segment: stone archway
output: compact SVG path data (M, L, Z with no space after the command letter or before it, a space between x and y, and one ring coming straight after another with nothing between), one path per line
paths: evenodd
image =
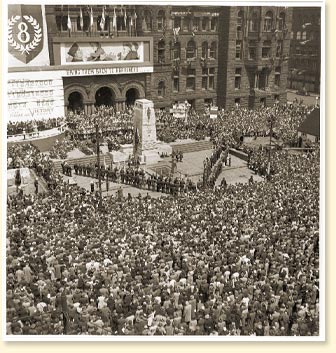
M125 104L128 104L128 101L132 101L131 102L135 99L141 99L145 98L145 90L142 84L138 82L134 81L130 82L123 88L122 93L122 98L125 102ZM132 106L134 103L133 101Z
M139 91L134 87L127 90L125 95L126 99L125 102L127 106L133 106L135 102L135 100L140 98Z
M103 86L98 89L95 94L95 106L97 106L98 107L103 105L108 106L114 106L115 104L115 95L112 89L106 86Z
M71 111L77 113L84 110L84 99L82 93L78 91L72 91L68 96L68 111Z

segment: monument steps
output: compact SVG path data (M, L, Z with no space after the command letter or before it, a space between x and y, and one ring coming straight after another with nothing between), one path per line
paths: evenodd
M199 151L212 149L214 144L210 141L203 140L201 141L189 142L185 143L181 143L171 144L173 151L181 151L184 153L198 152Z

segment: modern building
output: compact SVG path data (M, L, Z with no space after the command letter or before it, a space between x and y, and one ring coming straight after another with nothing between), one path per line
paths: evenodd
M309 92L320 93L321 55L321 9L317 7L299 7L297 8L293 8L293 22L291 34L290 56L289 63L288 83L287 84L288 88L300 91L303 93Z
M114 105L119 110L141 98L153 100L155 107L169 110L174 103L187 100L197 111L203 109L205 104L217 105L227 109L237 104L252 108L286 100L286 87L288 68L289 36L291 29L292 9L281 7L158 6L76 5L47 5L40 10L22 5L9 5L9 26L10 32L9 50L11 57L9 68L10 87L9 104L13 119L28 119L30 112L26 102L21 102L20 98L27 98L27 94L18 90L17 80L26 80L20 86L23 91L27 85L35 90L34 116L61 115L72 110L83 110L90 114L100 105ZM37 82L37 78L44 80L49 90L45 90L43 101L40 96L41 84ZM35 78L35 85L26 81ZM39 37L43 27L43 41ZM30 11L37 15L24 15Z

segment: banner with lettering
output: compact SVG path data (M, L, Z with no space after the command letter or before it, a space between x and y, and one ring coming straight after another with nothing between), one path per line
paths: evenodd
M9 59L8 61L9 67L36 66L43 66L50 65L47 37L47 28L45 16L45 10L44 6L38 5L8 5L8 45Z

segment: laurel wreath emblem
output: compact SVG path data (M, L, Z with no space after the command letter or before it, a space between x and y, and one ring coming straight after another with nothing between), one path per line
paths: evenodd
M33 40L29 43L25 45L19 43L13 38L13 34L12 30L15 23L19 21L21 17L20 15L16 15L18 16L13 16L9 19L8 20L8 44L16 50L20 51L22 55L25 53L29 54L29 52L35 49L39 44L42 39L42 31L39 24L35 18L31 16L27 15L24 15L23 18L29 23L30 23L34 30L34 36Z

